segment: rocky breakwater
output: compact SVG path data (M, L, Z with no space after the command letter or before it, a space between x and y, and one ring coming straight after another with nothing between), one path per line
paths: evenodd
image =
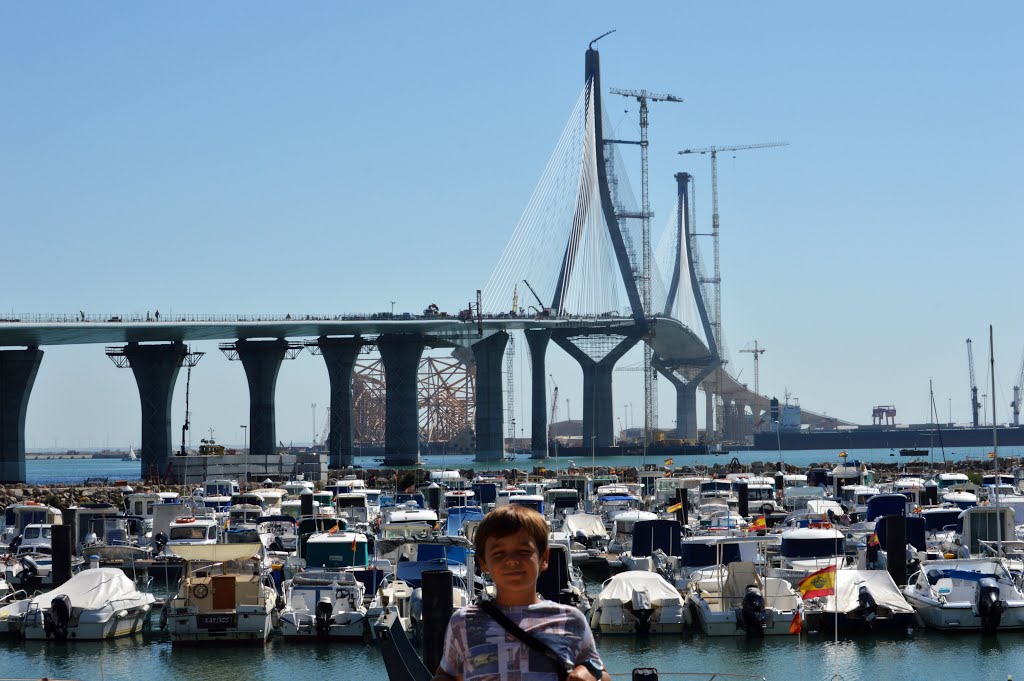
M69 485L39 485L25 483L0 485L0 509L15 503L36 502L56 507L65 512L71 506L85 504L109 504L122 508L125 484L98 483ZM146 486L130 485L137 492L148 491L152 492L169 491L184 493L185 487L168 485Z

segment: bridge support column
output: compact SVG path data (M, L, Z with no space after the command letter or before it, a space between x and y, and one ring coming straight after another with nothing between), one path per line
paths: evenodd
M503 430L503 357L509 334L503 331L494 334L472 345L476 367L475 397L476 401L475 421L476 435L476 451L475 460L479 462L500 461L504 456Z
M715 425L714 421L715 411L714 404L716 395L713 391L713 383L707 381L704 385L705 401L705 442L710 443L715 442Z
M25 421L30 394L44 353L37 346L23 350L8 350L0 351L0 483L26 483L25 442Z
M386 387L385 408L385 466L418 464L419 460L418 375L420 359L426 344L422 336L415 335L384 334L377 339L377 345L384 366Z
M273 456L276 452L276 416L275 401L276 383L282 361L291 346L285 339L275 340L240 340L235 343L235 349L245 371L249 389L250 404L249 413L249 456Z
M595 360L582 349L573 343L571 332L553 334L554 341L579 363L583 372L583 448L610 446L614 444L614 423L612 381L612 373L615 364L639 339L639 335L626 336L614 346L599 360Z
M136 380L140 398L141 412L141 469L143 480L152 477L161 478L167 470L169 457L174 448L171 427L171 406L177 376L188 349L181 341L167 344L141 345L137 343L130 343L122 348L122 353L127 360Z
M352 374L354 365L365 342L362 337L344 338L337 338L322 336L317 340L316 345L323 357L328 371L330 386L330 419L328 440L329 460L329 470L352 466L354 449L352 419Z
M687 382L672 370L655 362L657 371L672 384L676 391L676 438L698 440L697 409L696 392L697 386L696 382Z
M534 329L524 331L529 349L532 368L531 377L531 458L538 459L544 458L547 454L548 442L548 420L547 387L546 352L551 336L551 331L546 329Z

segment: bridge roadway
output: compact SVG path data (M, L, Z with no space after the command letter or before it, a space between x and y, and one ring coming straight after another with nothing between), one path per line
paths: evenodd
M612 445L611 371L621 352L610 352L611 361L585 356L574 344L587 345L579 339L605 338L601 343L627 349L643 338L661 355L686 364L706 362L711 355L699 337L677 321L666 317L638 321L630 317L537 318L510 316L487 316L465 320L440 315L392 318L279 316L198 318L184 315L168 319L112 316L21 315L18 319L0 320L0 349L0 369L0 482L24 481L24 421L31 389L46 346L92 344L115 345L114 354L133 370L139 389L142 412L142 461L145 474L164 475L173 448L170 423L170 402L188 341L231 341L233 354L243 362L250 390L250 454L272 456L275 447L274 390L281 361L288 352L307 346L325 358L331 383L330 467L349 465L352 456L351 391L352 369L361 348L372 343L379 349L387 376L385 460L392 465L418 461L417 371L420 356L425 347L461 347L472 351L461 356L477 366L476 446L478 460L500 460L503 453L502 358L510 330L525 330L531 350L534 448L545 449L548 411L544 354L551 339L576 356L584 372L584 437L595 437L599 446ZM286 339L312 339L301 343Z

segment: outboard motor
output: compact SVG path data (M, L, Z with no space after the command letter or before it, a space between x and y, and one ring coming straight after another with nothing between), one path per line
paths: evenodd
M30 556L26 555L21 557L20 562L22 569L19 578L23 585L39 578L39 567L36 561Z
M989 576L980 580L976 589L976 602L975 607L977 614L981 620L982 631L988 633L995 632L999 627L1002 615L1007 604L999 599L1000 594L997 581Z
M632 596L629 609L637 621L636 629L637 633L644 634L649 633L651 624L650 620L654 612L649 593L645 590L634 590Z
M268 550L277 552L281 552L285 550L283 545L283 541L282 537L276 535L268 547Z
M8 548L8 553L13 556L17 554L18 550L21 545L23 541L23 537L20 533L9 542Z
M766 622L765 601L761 591L756 586L750 585L746 588L739 614L738 623L746 632L747 637L763 637Z
M851 618L863 620L869 626L873 625L877 617L878 605L866 585L860 585L858 592L858 605L849 615Z
M318 637L327 637L332 621L333 604L329 597L322 597L315 607L315 626Z
M51 600L50 611L45 615L44 624L44 631L48 639L52 636L57 640L66 640L68 636L68 628L71 622L72 608L71 602L69 596L65 594L61 594Z
M159 532L152 538L152 555L155 557L161 554L169 539L167 534L163 532Z

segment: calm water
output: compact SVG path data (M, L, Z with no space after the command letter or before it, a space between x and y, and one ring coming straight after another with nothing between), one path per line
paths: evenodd
M826 680L838 674L847 681L873 681L877 679L980 680L1005 680L1008 674L1024 675L1024 634L1006 633L993 636L949 635L919 631L911 638L863 638L835 643L817 636L775 637L761 641L740 639L709 639L696 635L648 637L598 637L598 646L611 672L626 679L634 666L653 666L664 672L711 672L760 675L771 681ZM275 639L265 647L200 649L171 647L170 642L137 638L95 643L0 642L0 672L4 677L49 676L68 679L227 681L237 679L342 679L352 681L383 681L387 679L379 652L372 645L346 644L294 644Z
M141 476L141 464L137 462L126 462L115 459L57 460L27 460L27 476L29 482L51 484L80 482L89 477L106 477L112 480L138 480ZM594 462L604 466L638 466L646 460L640 457L599 457L595 460L585 455L562 456L541 461L531 460L526 454L519 454L515 462L504 462L500 465L474 463L472 455L424 456L422 465L429 468L470 468L485 470L514 467L527 471L538 465L543 465L552 470L568 468L571 461L580 466L590 466ZM734 457L746 465L755 461L774 462L779 459L779 451L751 451L714 456L676 456L673 463L678 466L711 466L728 463ZM785 465L804 467L812 463L835 463L839 461L837 450L808 450L781 453ZM866 449L862 450L850 450L848 460L858 460L873 463L906 463L912 460L898 455L893 449ZM991 447L946 449L945 455L946 461L984 460ZM1000 447L1000 457L1024 457L1024 447ZM379 468L382 464L371 457L356 457L356 464L365 468ZM939 467L943 460L942 450L935 449L931 459ZM651 456L645 462L655 464L662 463L664 458Z

